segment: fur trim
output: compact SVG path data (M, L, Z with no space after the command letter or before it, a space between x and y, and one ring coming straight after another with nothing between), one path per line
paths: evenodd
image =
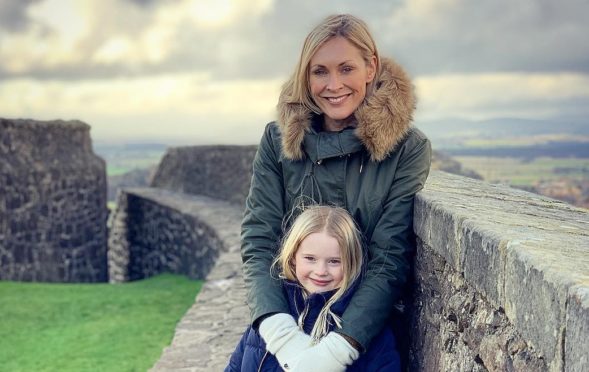
M416 100L411 82L404 70L393 59L381 59L382 71L374 93L364 101L355 113L358 125L355 131L357 136L369 152L373 161L381 161L392 151L405 136L411 127L412 115L415 108ZM303 158L302 145L305 133L310 132L312 112L299 103L288 103L292 90L292 85L288 83L283 86L277 107L279 126L281 131L283 155L287 158L293 160L299 160Z

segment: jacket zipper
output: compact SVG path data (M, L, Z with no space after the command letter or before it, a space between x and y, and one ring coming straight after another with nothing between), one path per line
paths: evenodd
M261 361L260 362L259 368L258 368L257 372L261 372L262 367L263 363L265 360L269 352L268 353L267 349Z

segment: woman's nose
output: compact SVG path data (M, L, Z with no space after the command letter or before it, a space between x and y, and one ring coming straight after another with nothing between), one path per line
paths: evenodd
M329 74L328 80L327 89L334 91L340 89L343 85L340 76L336 73L331 73L333 74Z

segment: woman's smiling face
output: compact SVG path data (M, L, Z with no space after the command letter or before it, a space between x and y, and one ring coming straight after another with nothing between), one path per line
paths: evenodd
M345 38L338 36L330 39L320 47L310 60L309 77L309 84L313 100L325 115L326 126L329 127L328 121L336 122L349 118L362 102L366 94L366 86L373 80L376 69L376 60L374 56L368 64L362 56L361 51Z

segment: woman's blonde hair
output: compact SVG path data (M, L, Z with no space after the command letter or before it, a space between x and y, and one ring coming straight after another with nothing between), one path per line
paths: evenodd
M343 295L359 277L362 269L363 253L361 235L353 219L345 209L333 206L324 206L315 205L306 208L296 219L284 238L281 250L274 263L274 267L279 271L279 277L293 281L297 281L295 267L295 256L302 241L311 234L324 232L337 240L340 250L343 278L340 286L322 309L311 333L314 340L318 340L328 332L329 324L328 315L334 320L337 326L341 328L341 319L331 312L331 306L340 299ZM304 311L298 319L301 326L306 314Z
M300 57L292 77L286 82L284 91L290 92L291 97L284 97L287 103L300 103L308 109L318 114L322 112L312 98L309 83L309 68L310 62L313 56L324 43L333 38L339 36L344 38L357 47L366 63L369 64L374 56L376 59L376 66L375 77L367 86L366 95L370 97L380 74L381 68L380 57L374 40L365 22L354 16L347 14L331 15L326 18L314 28L307 36L304 42Z

